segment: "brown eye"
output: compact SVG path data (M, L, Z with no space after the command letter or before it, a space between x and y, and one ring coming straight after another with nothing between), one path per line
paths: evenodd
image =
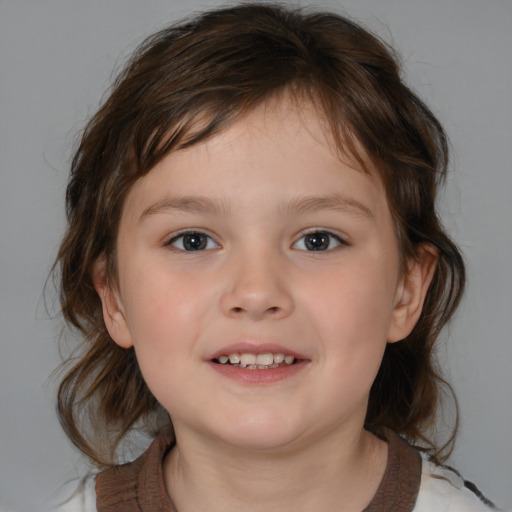
M341 238L329 232L323 231L314 231L303 236L294 244L293 248L306 251L326 251L339 246L345 243Z
M217 248L218 246L213 240L212 238L205 234L200 232L188 232L173 238L169 244L179 250L188 251L199 251Z
M325 250L329 248L330 242L330 236L326 233L320 232L312 234L306 236L304 242L307 249L311 251L316 251Z

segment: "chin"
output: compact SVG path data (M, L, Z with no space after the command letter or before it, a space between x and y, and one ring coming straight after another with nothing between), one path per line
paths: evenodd
M249 415L240 416L218 428L215 436L222 442L236 448L251 451L257 451L261 452L270 451L278 451L286 449L294 445L300 436L300 432L297 428L298 423L291 422L289 418L285 418L281 415L273 415L261 413Z

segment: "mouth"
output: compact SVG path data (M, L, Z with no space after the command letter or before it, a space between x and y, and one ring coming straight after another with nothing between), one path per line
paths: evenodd
M308 368L311 360L281 345L271 344L254 344L242 342L224 348L210 355L207 361L210 367L219 374L241 384L250 386L271 385L288 379Z
M274 353L270 352L257 354L248 352L242 353L235 352L233 353L220 355L212 359L213 363L230 367L245 368L249 370L265 370L290 366L298 363L299 360L293 355L281 353Z

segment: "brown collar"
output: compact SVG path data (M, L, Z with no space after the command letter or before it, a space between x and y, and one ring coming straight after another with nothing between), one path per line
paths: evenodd
M414 509L420 486L422 462L420 454L402 438L388 429L385 433L385 439L388 443L388 460L384 476L374 497L369 505L362 512L410 512Z
M166 455L174 445L174 436L171 430L165 430L159 434L144 453L137 459L131 463L112 467L96 476L96 503L98 512L177 512L166 491L163 474L163 462Z
M97 508L98 512L177 512L166 491L163 475L163 460L174 444L174 435L168 430L161 433L138 459L131 463L113 467L97 475L96 484ZM383 478L375 496L363 512L412 512L419 490L421 474L421 458L418 452L399 436L388 431L385 436L389 446L387 467Z

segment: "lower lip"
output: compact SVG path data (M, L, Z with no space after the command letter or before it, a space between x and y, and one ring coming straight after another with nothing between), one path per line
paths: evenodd
M308 360L301 360L292 365L280 366L275 368L263 369L250 369L238 367L226 364L220 364L209 361L208 363L215 371L228 378L245 384L258 385L272 384L284 380L293 376L308 366Z

